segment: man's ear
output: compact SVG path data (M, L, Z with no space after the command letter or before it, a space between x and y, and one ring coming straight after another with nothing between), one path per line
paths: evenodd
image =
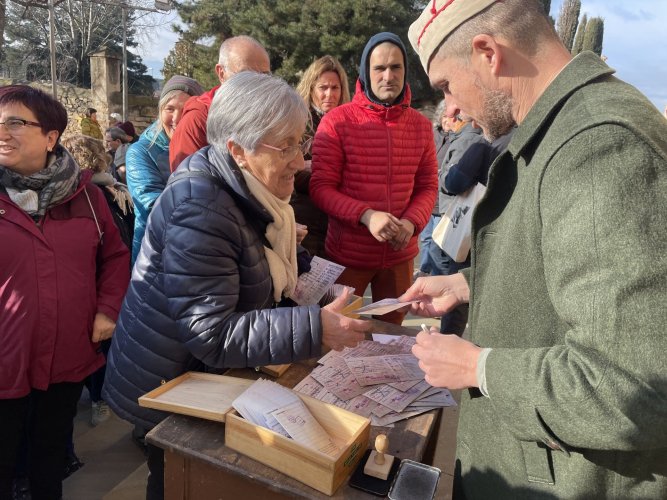
M227 143L227 147L232 157L237 164L237 165L241 167L247 164L246 157L246 153L243 147L235 143L232 139L228 139Z
M500 69L503 58L502 47L492 35L481 34L475 36L472 41L472 50L471 61L474 67L479 71L483 71L496 77L500 75Z
M219 64L215 64L215 72L221 84L224 82L225 78L225 70L223 66Z

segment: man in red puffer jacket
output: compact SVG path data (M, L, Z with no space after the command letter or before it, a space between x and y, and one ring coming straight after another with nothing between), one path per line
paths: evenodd
M335 108L324 116L314 138L310 198L330 217L325 245L326 251L332 260L346 267L338 282L354 287L360 296L370 282L374 301L398 297L412 284L413 260L418 252L417 237L428 220L437 196L437 164L432 129L429 120L410 107L410 89L405 80L407 65L405 48L399 37L391 33L378 33L371 38L363 51L355 96L351 102ZM401 312L393 312L380 318L400 325L405 315Z

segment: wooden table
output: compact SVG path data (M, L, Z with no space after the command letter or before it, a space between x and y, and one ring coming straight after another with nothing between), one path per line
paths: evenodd
M198 500L223 499L261 500L294 498L317 499L363 499L378 498L348 486L346 481L331 498L275 470L234 451L224 445L224 424L182 415L171 415L147 434L146 438L148 442L165 450L165 500L187 499ZM437 440L437 431L441 410L434 410L415 417L397 422L393 428L371 427L371 444L380 432L387 434L390 444L389 454L399 457L429 463ZM316 364L316 359L303 362L295 363L276 381L284 386L293 387L310 372ZM415 335L417 331L374 320L373 332L403 335ZM265 375L249 369L234 369L225 374L255 379Z

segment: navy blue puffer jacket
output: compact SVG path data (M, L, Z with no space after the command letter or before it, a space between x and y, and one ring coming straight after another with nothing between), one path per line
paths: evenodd
M272 300L272 284L263 244L265 229L272 218L249 192L241 172L227 153L210 146L189 157L175 173L153 208L118 321L109 355L103 394L105 400L120 417L149 429L165 417L164 413L137 406L138 397L189 370L201 370L206 367L240 367L287 363L321 355L320 307L316 306L277 308Z

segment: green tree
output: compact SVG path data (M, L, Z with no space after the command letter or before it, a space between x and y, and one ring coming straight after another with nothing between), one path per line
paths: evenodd
M89 54L98 50L105 46L119 51L122 43L122 11L115 5L102 5L84 1L65 0L57 3L55 10L56 76L58 81L71 83L81 87L90 87L90 63ZM14 77L32 80L50 80L49 23L47 10L39 7L22 5L15 2L9 2L7 6L4 43L6 58L4 62L4 70ZM128 50L128 86L131 93L148 94L152 93L153 77L145 74L147 69L139 56ZM131 11L128 16L128 48L136 47L134 24L137 18Z
M581 0L564 0L562 4L556 26L558 35L568 51L572 50L573 43L577 27L581 6Z
M340 60L347 72L352 86L358 75L358 65L364 45L373 34L383 31L395 32L408 45L407 30L412 21L419 15L422 5L411 0L338 0L334 2L323 2L316 0L202 0L189 1L176 6L185 24L184 33L193 40L209 39L209 47L217 49L221 41L228 37L241 34L251 35L265 46L269 54L273 72L293 84L297 83L302 73L314 59L326 54L332 55ZM414 52L408 48L408 79L415 98L433 98L433 92ZM212 73L218 54L204 63Z
M215 63L211 64L212 60L217 62L218 54L217 47L210 47L195 43L187 39L181 38L167 56L164 61L162 72L165 81L175 75L181 75L188 76L195 79L205 88L210 88L218 84L218 79L213 69Z
M588 21L587 14L584 14L579 24L573 46L571 51L572 55L576 55L581 52L583 47L584 37Z
M604 27L604 20L600 17L593 17L588 21L584 37L582 50L589 50L601 56L602 52Z

